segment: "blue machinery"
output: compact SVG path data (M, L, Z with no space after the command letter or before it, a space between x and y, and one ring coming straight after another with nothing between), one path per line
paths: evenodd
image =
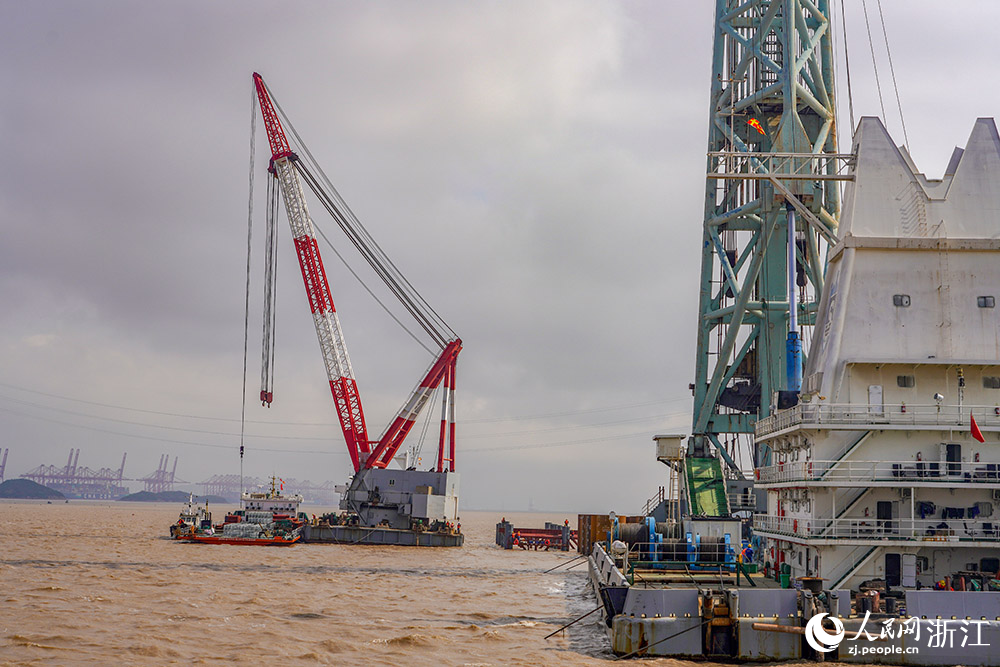
M734 572L737 565L737 550L733 547L732 533L724 533L718 538L703 537L699 531L686 530L682 539L667 539L657 527L657 523L653 517L646 517L642 523L621 523L616 516L607 535L607 545L612 546L616 540L630 546L628 558L640 560L646 569L669 569L682 568L694 571L706 569L718 570L720 566ZM737 522L734 527L740 528Z
M802 386L802 341L798 324L813 325L825 271L825 246L834 243L840 209L839 180L846 180L850 155L837 153L830 0L717 0L714 40L695 381L692 385L694 408L689 454L704 456L710 442L720 452L735 477L744 477L733 457L739 434L752 434L756 420L795 403ZM768 453L754 451L754 465L762 465Z

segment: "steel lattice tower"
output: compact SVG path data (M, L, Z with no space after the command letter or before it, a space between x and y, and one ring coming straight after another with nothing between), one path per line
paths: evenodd
M756 420L771 414L777 405L792 398L798 387L788 373L790 364L786 358L791 296L799 300L796 317L804 325L813 324L824 275L826 248L834 242L840 210L839 180L845 180L851 156L837 154L832 35L829 0L717 0L716 6L700 292L692 438L688 451L704 453L710 441L739 475L726 434L752 434ZM797 288L789 291L789 275Z

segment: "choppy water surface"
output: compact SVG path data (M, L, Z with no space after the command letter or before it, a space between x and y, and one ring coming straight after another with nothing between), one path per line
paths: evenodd
M194 664L234 662L242 664L429 665L602 665L613 659L596 615L547 641L547 634L598 605L586 586L585 566L564 572L544 572L576 554L502 551L492 543L499 514L469 511L461 518L467 544L459 549L316 545L275 548L185 544L166 539L167 526L178 518L179 505L74 501L68 504L0 502L0 664ZM517 525L541 526L546 520L562 522L566 515L507 515ZM640 664L681 665L683 661L659 660Z

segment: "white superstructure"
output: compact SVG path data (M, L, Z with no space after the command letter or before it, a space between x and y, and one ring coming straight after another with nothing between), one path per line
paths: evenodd
M770 449L767 461L756 472L757 486L768 490L767 513L755 516L755 533L765 538L764 559L776 568L787 562L793 576L824 577L824 588L855 588L864 580L882 578L892 588L926 587L961 570L1000 570L1000 312L995 306L1000 293L1000 139L993 119L978 119L964 151L957 148L941 180L928 179L892 141L878 118L864 118L855 137L855 180L847 184L838 244L832 248L799 405L757 422L757 443ZM974 417L986 440L980 444L970 433L970 414Z

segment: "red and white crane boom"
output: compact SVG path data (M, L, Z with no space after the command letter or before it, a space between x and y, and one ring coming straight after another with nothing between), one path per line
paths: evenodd
M370 446L361 402L341 328L318 247L314 225L310 216L300 179L292 164L297 157L290 147L260 74L254 73L254 81L272 155L271 166L279 183L320 347L341 426L355 471L359 469L370 453Z
M359 233L352 228L336 203L339 199L318 191L325 207L338 218L338 223L393 292L443 349L378 441L369 441L359 393L317 242L315 227L309 213L296 162L300 157L292 150L262 77L254 72L254 84L272 155L269 171L277 178L286 211L316 331L340 422L355 472L365 469L384 468L393 460L422 409L436 388L444 382L443 410L437 469L455 471L455 421L454 392L457 357L462 348L462 341L439 330L434 323L440 320L432 310L422 308L423 301L404 278L394 275L395 267L379 261L379 254L366 247L367 233ZM307 170L304 175L315 192L318 181ZM449 456L445 457L446 432Z

